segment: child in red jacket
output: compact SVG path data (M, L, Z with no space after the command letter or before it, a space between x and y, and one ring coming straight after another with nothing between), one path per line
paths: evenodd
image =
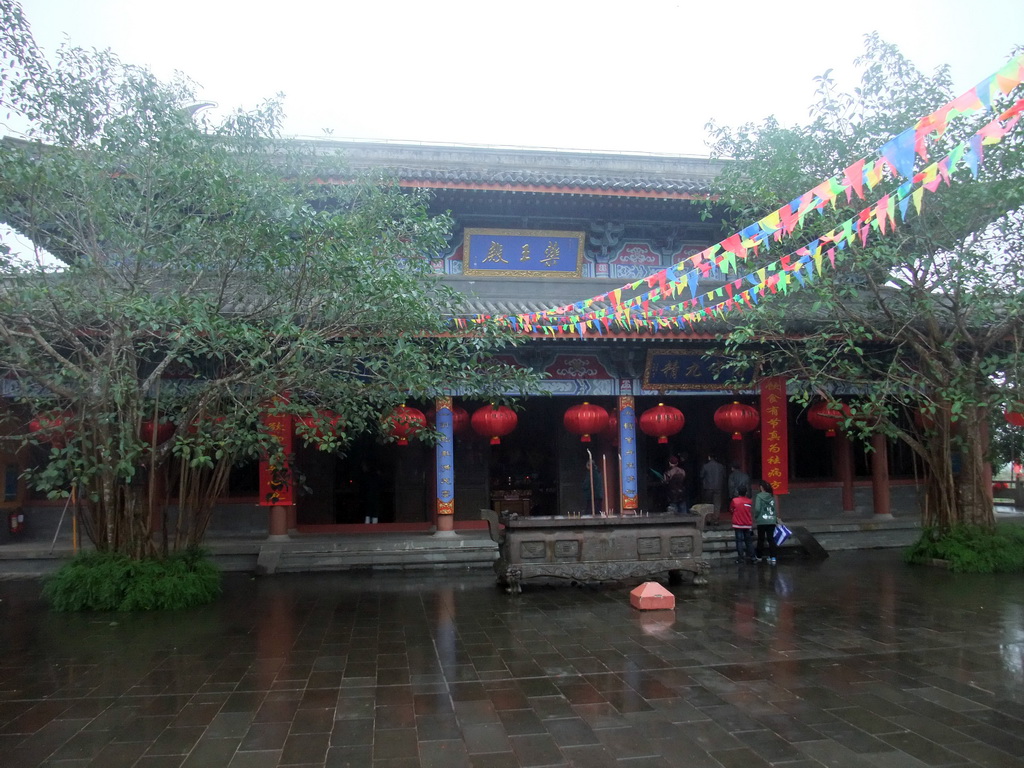
M749 497L749 485L743 484L738 489L738 495L730 501L730 509L735 537L737 557L737 562L743 562L745 556L747 563L753 563L758 561L755 550L753 535L752 501Z

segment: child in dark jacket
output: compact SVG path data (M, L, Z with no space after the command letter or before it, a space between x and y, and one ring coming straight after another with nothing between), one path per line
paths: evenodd
M735 535L737 562L742 562L745 556L746 561L752 563L758 560L755 552L753 534L752 502L749 496L749 486L743 484L738 490L739 495L732 499L730 505L730 510L732 518L732 525Z
M766 480L759 480L759 491L754 498L754 515L757 532L756 555L762 558L765 540L767 542L769 557L769 563L774 566L777 562L777 545L774 537L777 520L776 504L772 486Z

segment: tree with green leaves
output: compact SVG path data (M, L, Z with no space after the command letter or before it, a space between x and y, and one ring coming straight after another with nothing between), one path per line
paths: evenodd
M865 244L857 240L838 255L835 270L824 270L811 284L795 293L767 298L753 311L740 313L727 344L738 368L785 376L804 385L803 402L815 395L847 406L845 427L863 436L879 431L905 442L917 457L925 479L924 524L944 529L959 523L994 524L988 468L988 414L1017 399L1024 356L1024 187L1021 140L1007 135L1001 143L985 147L984 163L975 181L966 167L954 169L951 182L928 195L919 214L907 215L892 232L874 232ZM730 225L742 226L770 213L860 158L876 156L879 147L954 97L947 67L924 75L892 45L871 34L857 64L863 74L858 88L843 93L828 73L817 79L817 93L807 126L784 127L772 118L735 129L711 125L714 155L734 160L718 179L718 204L726 207ZM771 249L789 253L856 214L866 202L839 196L837 204ZM935 159L993 115L962 119L928 148Z
M0 105L25 131L0 143L0 220L64 264L56 270L43 259L16 258L8 246L0 260L0 371L37 427L31 438L50 447L48 462L32 476L36 486L55 496L78 492L86 530L98 549L142 558L197 545L233 462L265 456L284 460L260 415L286 413L313 419L305 434L326 449L343 451L349 440L370 430L388 437L381 421L397 403L465 391L487 398L530 389L533 373L497 363L491 354L516 342L509 333L485 326L454 335L446 319L454 313L459 298L432 275L428 258L441 250L451 222L428 215L424 195L405 191L386 178L348 173L339 157L280 137L281 105L275 100L215 122L202 117L191 82L162 82L145 69L124 64L112 53L63 46L51 63L37 47L17 1L0 0ZM173 541L155 542L150 523L161 485L155 481L169 469L182 507Z

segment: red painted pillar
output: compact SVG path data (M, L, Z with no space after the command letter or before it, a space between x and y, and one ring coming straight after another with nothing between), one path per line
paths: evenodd
M887 441L885 435L876 432L871 439L873 449L871 455L872 482L874 513L874 518L892 518L891 510L887 450Z
M844 512L854 511L855 507L854 498L852 449L850 439L840 431L834 439L833 453L835 462L836 472L842 483L842 508Z

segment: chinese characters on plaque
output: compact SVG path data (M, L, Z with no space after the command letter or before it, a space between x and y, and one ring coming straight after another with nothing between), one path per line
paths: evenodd
M662 391L731 391L725 386L723 375L716 378L715 361L699 350L648 350L643 377L643 389Z
M469 275L560 277L581 277L584 249L584 233L567 231L543 231L469 228L465 230L463 253L463 273Z

